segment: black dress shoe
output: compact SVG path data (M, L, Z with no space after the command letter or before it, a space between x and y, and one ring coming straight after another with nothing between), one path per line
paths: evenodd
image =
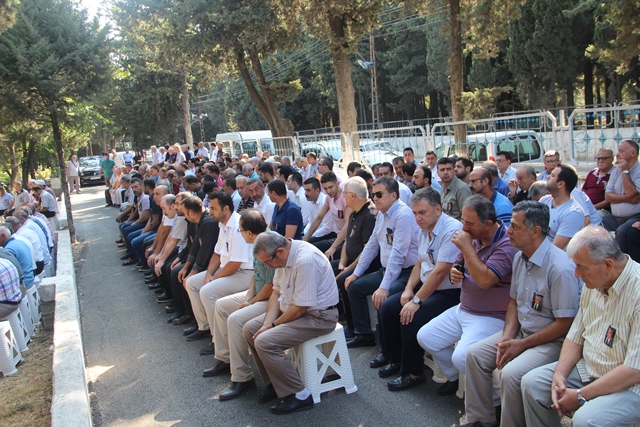
M120 260L126 260L130 259L130 255L126 254L122 256L121 255Z
M310 394L307 399L301 400L297 399L293 393L292 395L288 396L283 399L278 403L271 407L271 412L275 414L287 414L303 410L307 410L312 408L314 405L313 398Z
M155 290L162 287L161 286L160 283L153 281L155 282L148 283L148 289L151 290Z
M135 266L136 267L139 269L145 267L145 264L140 261L136 263Z
M379 369L378 373L381 378L384 378L392 376L396 374L400 371L401 367L401 363L390 363Z
M370 368L380 368L388 364L389 363L384 353L380 353L375 357L377 358L372 359L369 364Z
M221 392L219 396L219 401L230 400L239 397L246 393L251 387L255 385L254 379L243 382L236 382L232 381L228 388Z
M426 376L423 374L419 376L413 377L408 374L397 378L387 383L388 389L391 391L398 391L408 389L423 383L426 381Z
M206 338L211 338L211 334L209 330L197 330L197 331L187 336L187 341L195 341Z
M169 296L164 293L163 293L156 298L157 303L167 303L173 301L173 297L171 296Z
M174 306L166 306L165 308L165 312L168 313L176 313L176 310Z
M204 377L212 377L230 373L230 364L219 361L212 367L203 370L202 375Z
M182 334L186 336L188 336L198 331L198 326L196 325L192 325L182 331Z
M161 285L160 287L154 290L154 293L159 295L164 293L165 292L163 287Z
M149 279L145 279L145 284L152 285L158 283L157 280L157 279L154 275L154 277Z
M126 260L122 263L122 266L128 266L133 265L136 261L130 258Z
M263 392L258 395L257 400L260 403L266 403L271 401L278 397L277 396L277 395L274 388L272 384L269 384Z
M191 315L187 314L185 314L175 319L172 323L175 325L182 325L187 323L193 320L193 318Z
M155 279L156 277L156 276L154 272L150 272L150 273L145 274L145 279Z
M347 348L353 348L365 346L375 346L376 342L374 334L358 334L352 339L347 342Z
M148 273L152 271L150 267L146 266L144 267L139 268L139 271L143 273Z
M454 380L456 381L448 381L441 386L436 390L437 394L441 396L451 395L456 393L458 389L459 385L459 380Z
M205 355L210 355L215 354L215 349L214 344L212 341L210 344L205 347L201 348L199 354L204 356Z
M176 319L180 317L179 315L175 314L173 314L173 315L167 318L167 323L171 323Z

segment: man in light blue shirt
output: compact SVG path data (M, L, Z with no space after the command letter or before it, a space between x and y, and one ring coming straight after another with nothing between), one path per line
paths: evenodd
M122 154L123 162L124 160L125 165L133 165L133 153L130 152L129 148L126 148L125 151L126 152Z
M24 273L23 283L28 288L34 283L33 261L31 251L27 245L27 244L11 236L11 231L5 226L0 226L0 244L14 256L19 261Z
M492 202L495 208L498 220L502 221L506 228L509 226L512 213L513 206L507 197L496 191L492 185L492 176L489 170L482 167L471 172L469 176L469 186L473 194L481 194Z
M403 290L407 282L418 257L418 244L419 228L414 220L412 210L399 199L398 181L390 177L380 177L373 184L373 200L378 211L375 228L361 255L354 273L345 280L345 287L348 292L353 315L355 337L347 343L348 347L370 346L375 345L375 338L372 332L367 301L367 297L372 294L372 300L378 309L386 298ZM380 367L386 364L384 343L382 337L380 344L381 350L380 355L369 365L373 367ZM382 267L379 271L364 275L364 273L379 252Z

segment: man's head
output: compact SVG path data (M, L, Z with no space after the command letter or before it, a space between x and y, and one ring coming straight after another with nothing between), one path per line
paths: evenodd
M425 162L431 169L435 168L438 161L438 158L435 152L431 150L430 150L425 153Z
M260 204L264 196L264 185L261 179L257 178L252 178L247 181L246 189L248 194L256 203Z
M282 204L286 202L287 198L287 188L285 183L278 179L271 181L267 186L267 191L270 199L274 202L280 206Z
M4 225L0 225L0 246L4 247L7 241L11 238L12 232L8 227Z
M311 152L307 153L306 157L309 164L314 165L317 161L317 154L314 152Z
M481 194L489 198L493 195L492 179L491 174L488 170L483 167L471 172L469 176L469 180L468 184L473 194Z
M297 193L302 186L303 184L302 175L298 172L294 172L289 175L289 176L287 180L287 188L295 193Z
M341 190L338 184L337 176L332 172L327 172L322 175L320 180L321 184L324 189L326 194L331 198L336 199L340 194Z
M142 180L138 178L133 178L131 181L131 187L135 195L139 198L143 193L143 189Z
M495 162L499 171L504 174L507 169L511 166L512 159L512 155L511 152L505 151L501 151L496 154L496 158Z
M0 185L0 196L4 196L5 192L6 192L4 186L5 185Z
M413 150L411 147L407 147L403 149L404 162L407 163L414 163L415 159L414 151Z
M242 198L243 200L247 200L251 197L249 196L246 188L247 184L247 177L243 175L238 175L235 177L236 183L236 188L239 194Z
M431 187L432 173L431 169L426 165L421 165L415 169L413 176L412 181L416 190L424 188L428 188Z
M499 178L499 174L497 164L491 160L483 162L482 167L490 172L491 178L491 186L495 185L497 181Z
M454 167L454 171L456 176L463 181L467 182L468 177L471 172L474 168L474 164L472 160L467 157L461 156L456 159Z
M163 214L170 218L174 218L177 213L176 210L176 206L175 202L176 196L168 194L161 197L160 202L160 206L162 210Z
M619 144L617 153L616 158L618 164L623 170L631 168L638 160L638 144L631 140L624 140Z
M223 180L223 186L222 188L224 192L231 196L236 190L236 182L235 178L231 177L228 178L225 178L224 182Z
M17 194L21 193L23 189L22 184L22 183L18 181L14 181L13 183L13 187Z
M231 196L222 191L218 191L213 193L209 196L209 204L210 202L209 211L210 215L216 220L223 224L227 225L226 224L234 211L234 205Z
M518 203L513 207L513 214L507 232L509 234L511 245L520 250L529 258L544 240L549 232L549 226L550 214L548 206L540 202L526 200Z
M160 200L161 202L162 197L169 194L169 189L167 186L163 185L158 185L152 190L153 194L154 202L158 205L160 205Z
M329 157L322 157L318 162L318 172L322 175L328 172L332 172L333 170L333 160Z
M267 266L273 268L281 268L285 266L290 252L290 245L285 237L275 232L266 232L259 235L254 241L253 250L254 257Z
M549 192L546 181L541 180L533 182L529 188L528 193L529 199L535 201L539 201L541 197L546 196Z
M482 195L477 194L469 197L465 200L462 210L462 216L461 221L463 225L462 229L470 235L474 239L482 241L488 241L494 233L494 227L498 220L495 208L492 202Z
M395 174L399 177L403 177L404 176L402 170L402 168L405 162L403 157L395 157L392 162Z
M379 168L380 170L380 164L376 163L378 164L373 164L371 167L372 173L374 178L376 179L380 177Z
M143 185L145 194L150 195L152 195L156 185L155 186L155 181L152 179L148 178L143 180Z
M355 176L350 178L345 182L344 189L344 194L346 205L355 211L360 206L367 202L369 195L367 185L364 179L360 177Z
M258 236L267 230L267 225L263 216L259 210L255 209L244 209L240 215L239 226L239 230L247 244L253 244Z
M309 165L307 157L300 157L299 160L300 164L300 168L305 168Z
M348 164L347 171L348 177L352 177L355 176L355 173L362 168L361 164L357 162L351 162Z
M408 163L404 163L402 167L402 177L403 177L405 181L410 182L412 181L414 172L417 168L416 164L412 162Z
M399 187L398 183L393 177L383 176L373 182L373 200L377 210L386 213L399 198Z
M356 172L356 176L363 178L367 185L369 192L371 192L374 179L374 178L370 173L363 169L360 170Z
M5 223L11 225L13 228L14 232L18 232L22 226L22 222L17 217L13 216L7 216L9 217L5 218Z
M606 172L610 170L613 166L613 158L614 154L612 150L607 148L603 148L598 151L595 159L598 168L602 171Z
M395 172L394 168L392 164L388 162L384 162L380 164L378 172L380 178L381 177L385 177L394 178Z
M243 174L244 175L247 177L251 177L252 176L254 172L254 167L249 163L245 163L242 168Z
M560 162L560 154L555 150L550 150L544 153L544 164L545 170L549 173L555 169Z
M518 185L522 191L529 191L531 186L537 179L537 175L535 170L533 166L527 165L523 165L517 169L516 174L516 180Z
M596 226L587 226L574 235L567 246L567 254L575 264L575 276L583 281L586 287L590 289L599 289L606 290L614 284L627 261L626 255L621 251L617 242L606 229Z
M437 172L440 179L446 186L452 181L455 176L454 167L454 160L448 157L443 157L437 161Z
M411 208L413 212L415 220L418 226L423 230L427 229L432 231L439 219L442 213L441 198L439 193L434 189L430 187L417 190L411 198Z
M560 194L569 195L577 185L578 181L578 175L576 171L571 165L559 164L554 170L549 173L549 178L547 181L547 188L551 194L555 197Z
M320 182L317 178L313 177L304 181L304 186L305 196L308 201L312 202L316 202L321 192Z
M271 164L272 163L265 163L261 165L260 165L258 169L258 174L263 183L266 184L270 182L274 179L274 175L273 168Z
M293 170L290 166L281 165L277 167L277 174L276 178L286 183Z
M204 212L204 207L200 198L190 195L185 195L181 202L182 210L184 213L185 219L191 223L198 223L201 217ZM177 197L180 197L181 192Z

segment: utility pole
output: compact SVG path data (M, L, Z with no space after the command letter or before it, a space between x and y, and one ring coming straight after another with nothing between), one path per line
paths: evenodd
M371 30L370 35L370 63L372 64L371 73L371 88L372 110L372 124L374 129L378 128L381 124L381 121L379 109L378 88L377 84L376 61L375 55L374 32L375 31Z

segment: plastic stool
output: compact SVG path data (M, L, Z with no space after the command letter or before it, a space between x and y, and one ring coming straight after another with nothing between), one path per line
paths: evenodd
M377 330L378 318L378 311L375 306L371 298L371 296L370 296L368 297L367 297L371 327L372 332L374 332Z
M2 372L4 376L8 376L13 375L18 372L16 366L22 359L22 355L19 349L9 321L0 321L0 372Z
M26 295L29 301L31 312L31 317L34 328L40 325L41 319L41 314L39 310L40 301L40 297L36 283L34 283L31 287L27 289Z
M328 334L309 340L304 343L293 348L290 354L292 360L297 366L302 380L312 396L314 403L319 403L321 393L344 387L346 394L357 392L357 386L355 385L348 351L342 325L338 323L334 331ZM322 383L329 367L337 374L339 378Z
M24 324L28 332L29 341L33 335L35 331L35 327L32 320L31 305L28 298L25 296L20 303L19 308Z
M432 380L436 383L444 384L449 380L437 363L427 351L425 351L424 360L424 364L430 368L433 372Z
M17 344L20 352L24 352L29 350L27 344L30 338L29 334L24 322L23 317L18 306L15 310L4 319L0 319L1 320L8 320L10 324Z

